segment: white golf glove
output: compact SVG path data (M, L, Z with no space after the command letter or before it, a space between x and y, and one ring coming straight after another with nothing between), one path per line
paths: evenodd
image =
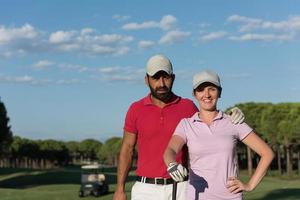
M168 166L167 170L170 175L174 181L179 182L180 182L184 181L185 177L189 176L188 175L187 169L180 164L179 164L176 162L172 162L168 164Z
M235 108L230 109L229 114L230 119L233 124L238 124L243 123L245 118L244 113L237 107L233 107Z

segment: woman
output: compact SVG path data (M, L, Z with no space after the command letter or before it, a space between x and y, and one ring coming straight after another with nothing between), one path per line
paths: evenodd
M181 165L176 163L176 154L180 151L184 144L188 145L190 161L189 178L189 182L187 190L187 200L193 199L218 200L224 199L237 200L242 200L242 191L252 191L259 183L265 175L274 155L271 149L246 123L238 124L232 124L226 114L216 109L218 100L221 96L222 89L218 75L211 71L205 70L196 74L193 79L193 94L200 106L200 111L196 113L190 118L182 119L178 125L172 137L164 154L164 161L172 178L176 181L182 181L187 174L187 170ZM261 158L257 166L256 170L247 183L244 183L238 179L238 168L236 154L236 145L238 140L242 142L258 154Z

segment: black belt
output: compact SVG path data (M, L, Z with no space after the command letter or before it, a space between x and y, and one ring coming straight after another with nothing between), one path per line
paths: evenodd
M173 184L174 180L171 178L150 178L141 176L137 176L137 181L144 183L154 184L163 185ZM188 177L185 177L184 181L187 181L188 179Z

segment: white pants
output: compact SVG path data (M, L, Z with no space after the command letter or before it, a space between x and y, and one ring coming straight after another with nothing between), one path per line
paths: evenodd
M164 185L160 185L145 183L143 183L136 181L132 188L131 195L131 200L172 200L172 189L173 185L172 184ZM187 190L187 181L183 181L185 182L179 182L177 185L177 191L176 200L186 200Z

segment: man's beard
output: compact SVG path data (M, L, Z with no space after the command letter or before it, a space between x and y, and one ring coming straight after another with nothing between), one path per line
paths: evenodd
M168 103L170 100L173 94L172 91L172 86L169 88L165 86L164 87L160 87L155 89L153 88L149 85L150 91L151 91L151 95L155 98L165 103ZM156 92L160 90L165 90L165 92L163 93L157 93L159 92Z

